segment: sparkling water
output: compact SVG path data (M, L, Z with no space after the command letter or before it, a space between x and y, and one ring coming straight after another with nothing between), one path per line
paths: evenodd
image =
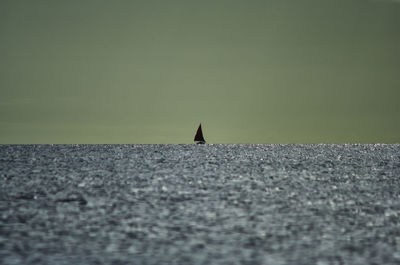
M400 264L400 145L0 145L0 264L321 264Z

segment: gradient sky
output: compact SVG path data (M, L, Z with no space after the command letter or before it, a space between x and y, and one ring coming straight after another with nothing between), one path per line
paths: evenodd
M0 143L192 143L197 126L201 121L206 139L211 143L391 143L400 141L400 1L370 0L201 0L138 1L130 0L0 0Z

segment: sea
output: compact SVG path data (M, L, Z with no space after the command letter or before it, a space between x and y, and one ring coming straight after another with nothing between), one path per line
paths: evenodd
M318 264L400 264L400 144L242 144L168 145L0 145L0 264L114 264L177 264Z

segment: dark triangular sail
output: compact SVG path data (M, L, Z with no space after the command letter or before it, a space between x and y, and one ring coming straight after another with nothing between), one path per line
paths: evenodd
M204 139L202 131L201 124L200 124L197 130L196 134L194 138L194 141L205 142L205 139Z

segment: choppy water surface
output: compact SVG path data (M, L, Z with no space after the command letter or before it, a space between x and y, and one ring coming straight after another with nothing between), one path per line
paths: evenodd
M0 263L9 264L318 264L400 264L400 145L137 145L1 145L0 150Z

